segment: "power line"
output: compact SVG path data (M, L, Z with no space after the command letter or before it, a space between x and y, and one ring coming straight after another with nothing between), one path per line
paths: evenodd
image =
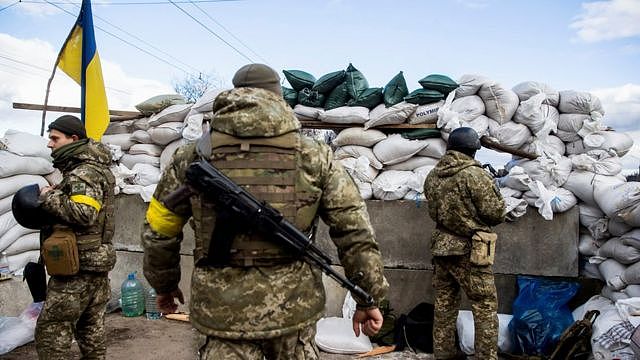
M21 64L22 65L30 67L47 72L48 74L50 71L50 69L48 69L22 61L16 59L0 54L0 58L3 58L10 61Z
M190 3L199 10L206 16L221 28L247 49L259 58L265 63L269 62L263 58L240 39L236 36L222 24L216 20L207 12L197 5L197 2L193 0L189 0L189 4Z
M31 75L40 78L47 78L43 75L37 74L27 70L8 64L0 63L0 65L20 71L29 75ZM20 76L16 74L14 72L13 75Z
M98 26L94 25L95 27L109 35L137 49L145 53L150 56L151 56L162 62L183 72L189 75L189 71L177 65L171 63L166 60L159 57L144 49L106 30ZM44 0L49 4L63 11L73 17L77 17L76 15L59 6L54 4L47 0Z
M115 3L109 2L92 2L92 5L100 6L103 5L107 6L122 5L167 5L171 2L163 1L148 1L146 2L142 1L140 2L119 2ZM53 2L33 0L23 0L18 2L28 3L43 4L47 3L61 5L65 5L68 3L58 2ZM223 2L242 1L240 0L196 0L197 3L210 3ZM175 1L178 3L191 3L187 0L183 0L181 1ZM72 3L77 5L80 3ZM11 6L16 4L12 4Z
M200 73L204 72L190 65L185 63L179 59L168 53L160 49L152 44L120 27L112 23L104 18L97 15L93 13L93 16L101 20L111 26L117 29L139 41L145 44L155 50L186 66L190 68L196 72ZM68 0L68 3L80 8L80 6Z
M21 1L15 1L15 2L2 8L0 8L0 12L2 12L2 11L7 9L19 3Z
M249 62L253 63L254 61L238 49L225 40L220 36L208 27L182 8L175 2L173 0L169 0L172 4L189 17L203 27L212 34L216 37L234 50L243 57L250 61Z

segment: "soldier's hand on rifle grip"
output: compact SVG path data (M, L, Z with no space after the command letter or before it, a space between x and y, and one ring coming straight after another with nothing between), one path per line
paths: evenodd
M174 301L175 298L177 298L181 304L184 304L184 297L182 292L179 288L169 293L161 293L157 294L157 298L156 300L158 309L164 314L176 313L178 305Z
M361 329L364 334L368 336L372 336L378 333L382 326L383 322L383 318L382 314L378 308L373 308L371 309L361 310L359 309L355 311L352 321L353 321L353 327L354 333L358 338Z

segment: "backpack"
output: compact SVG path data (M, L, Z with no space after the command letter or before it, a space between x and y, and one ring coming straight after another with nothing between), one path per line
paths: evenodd
M591 344L592 328L593 323L600 313L598 310L592 310L587 312L582 320L578 320L563 332L556 347L549 360L586 360L591 356L592 352Z
M434 305L422 302L415 307L407 314L403 314L396 320L394 330L394 342L396 346L396 351L401 351L407 348L413 351L419 350L428 353L433 353L433 333L434 311Z

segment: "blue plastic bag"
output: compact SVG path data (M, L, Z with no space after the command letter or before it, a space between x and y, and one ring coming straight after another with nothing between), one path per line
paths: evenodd
M550 355L557 343L564 330L568 328L574 321L570 310L567 305L568 303L578 291L579 284L573 282L552 280L548 279L524 276L518 276L519 293L513 304L513 317L509 325L509 329L516 354L539 355Z

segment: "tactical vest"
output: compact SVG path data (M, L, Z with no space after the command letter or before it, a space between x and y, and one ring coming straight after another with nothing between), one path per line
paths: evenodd
M258 199L268 203L299 229L311 233L316 211L300 211L311 195L301 187L299 164L300 137L297 132L291 132L280 136L268 138L239 138L213 131L211 138L211 153L201 155L209 158L210 163ZM234 235L231 245L229 265L242 267L257 266L271 266L290 262L297 258L296 254L266 238L261 234L246 229ZM206 259L210 251L216 251L216 238L212 239L216 226L225 226L223 221L216 222L224 215L217 213L215 204L205 196L197 195L191 198L196 232L196 248L194 252L196 264L202 259Z

